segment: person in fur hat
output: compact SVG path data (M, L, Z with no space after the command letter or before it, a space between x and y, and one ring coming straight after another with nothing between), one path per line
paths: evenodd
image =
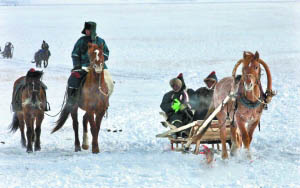
M214 89L215 86L218 81L215 71L212 71L204 80L205 84L206 84L208 89Z
M80 86L80 84L83 79L88 73L82 67L89 67L90 61L88 55L88 44L89 42L97 44L99 46L103 46L104 61L107 61L109 57L109 50L106 44L105 40L97 36L96 29L96 23L91 21L85 22L84 27L81 33L84 34L75 44L71 55L73 63L73 68L70 76L68 80L68 89L67 94L68 92L67 104L74 105L77 101L76 102L77 91ZM114 86L114 84L110 74L108 71L107 65L104 62L104 69L105 81L107 85L108 89L108 95L111 96Z
M192 119L191 111L188 109L190 108L188 102L189 98L184 86L184 81L182 81L178 77L176 78L171 79L169 83L172 89L172 90L168 92L164 95L160 106L161 108L166 114L168 118L167 119L169 122L178 128L190 122ZM175 134L171 135L175 138L177 138L177 136L185 137L189 136L187 131L182 131L182 132Z

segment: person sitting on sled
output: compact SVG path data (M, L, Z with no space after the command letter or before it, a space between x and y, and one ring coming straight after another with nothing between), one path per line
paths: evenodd
M192 115L188 101L189 98L182 81L177 77L170 80L170 85L172 89L172 90L168 92L164 95L160 106L162 110L166 113L167 117L167 121L168 121L172 124L178 128L188 123L192 120ZM172 135L175 139L177 136L186 137L188 136L188 131L180 131L182 132Z
M214 88L218 81L215 71L212 71L204 80L205 83L208 89L214 89Z

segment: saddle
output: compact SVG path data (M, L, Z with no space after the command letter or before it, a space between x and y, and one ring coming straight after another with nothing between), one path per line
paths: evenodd
M25 79L21 79L18 83L16 83L15 89L12 96L12 100L11 105L13 113L14 112L21 111L22 109L22 91L24 90L25 86ZM46 100L46 107L45 111L50 111L50 105L47 101L46 92L47 87L41 80L41 85L43 90L45 94Z

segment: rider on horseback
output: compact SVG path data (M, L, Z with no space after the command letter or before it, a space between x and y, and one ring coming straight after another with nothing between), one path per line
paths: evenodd
M104 60L107 61L109 56L109 50L105 42L102 38L98 37L96 31L96 22L85 22L84 28L81 33L86 35L80 38L76 43L72 52L73 70L72 68L71 74L68 80L68 97L67 104L71 105L71 106L75 104L77 99L78 93L77 91L80 86L81 82L87 74L87 72L85 68L89 66L90 62L88 54L88 43L91 42L96 44L99 46L103 46L103 52ZM104 64L104 71L106 83L109 89L109 96L111 95L113 88L113 82L107 68L106 64Z

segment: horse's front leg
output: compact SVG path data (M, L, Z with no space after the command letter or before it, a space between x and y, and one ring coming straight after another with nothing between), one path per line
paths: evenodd
M98 153L100 152L98 144L98 138L101 122L104 115L104 112L100 113L97 113L96 116L96 123L94 119L94 114L89 114L89 120L91 127L91 132L93 137L92 142L92 153Z
M103 112L97 113L96 116L96 127L95 140L93 137L93 142L95 142L97 148L99 148L98 145L98 137L101 125L102 119L105 113L105 111Z
M41 150L40 143L41 127L42 122L44 118L44 115L45 114L42 113L38 114L38 115L36 119L35 137L35 145L34 149L35 151L39 151Z
M237 126L235 122L233 122L233 124L230 129L231 131L231 139L232 143L231 150L230 152L231 156L235 156L237 152L241 145L240 140L239 134L237 134Z
M249 145L250 145L252 141L253 135L255 129L259 123L260 121L260 117L259 120L258 120L251 125L248 125L248 133L250 141L249 140Z
M48 65L48 60L44 60L44 67L45 69Z
M75 152L81 151L80 140L79 142L78 127L78 107L74 107L74 108L71 113L71 115L73 122L73 128L75 136Z
M88 121L89 119L91 133L93 138L92 139L92 153L96 153L95 154L100 152L98 145L98 130L95 120L94 115L95 114L91 112L87 112L88 116Z
M83 140L82 147L83 149L88 150L89 146L88 139L88 131L87 127L88 121L88 115L86 112L83 117Z
M27 152L29 153L33 152L32 143L33 127L33 118L31 118L31 115L25 115L25 121L27 129L26 133L27 139Z
M226 145L226 124L225 126L226 118L226 113L223 111L221 111L218 115L217 113L218 123L218 124L220 128L220 136L222 147L222 159L227 159L228 157L228 155Z
M251 158L250 149L250 138L247 130L246 125L247 122L240 117L237 116L236 119L236 123L238 126L241 133L243 143L245 150L246 148L247 157L250 158Z

